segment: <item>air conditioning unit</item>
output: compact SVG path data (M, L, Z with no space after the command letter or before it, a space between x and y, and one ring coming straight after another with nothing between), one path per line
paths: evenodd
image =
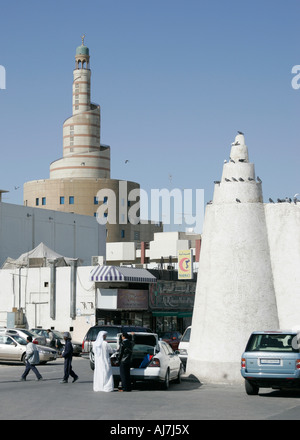
M105 264L105 260L104 256L92 256L91 261L92 266L100 265L104 265Z

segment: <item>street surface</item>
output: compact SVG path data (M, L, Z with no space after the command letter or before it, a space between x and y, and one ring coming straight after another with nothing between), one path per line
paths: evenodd
M189 421L198 420L300 420L300 392L282 392L263 388L258 396L247 396L242 385L220 385L204 384L185 378L181 384L171 384L169 390L165 391L147 384L141 384L130 393L121 393L116 391L111 393L93 393L93 373L89 366L89 361L82 358L73 358L73 368L79 379L76 383L60 384L59 382L63 375L63 361L60 357L54 362L38 367L45 381L37 382L34 374L30 372L25 383L19 381L24 368L21 364L0 363L0 391L1 395L0 420L82 420L103 420L116 421L115 426L121 435L122 421L130 421L133 427L136 420L137 426L152 420L173 425L182 431ZM186 432L182 437L189 437ZM139 437L138 432L134 436Z

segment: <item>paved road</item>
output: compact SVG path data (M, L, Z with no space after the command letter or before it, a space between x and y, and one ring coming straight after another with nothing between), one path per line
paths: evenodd
M172 384L169 390L165 391L143 384L139 385L132 393L95 393L92 389L93 374L86 359L73 358L73 368L79 376L78 383L59 384L63 371L63 361L60 359L39 368L45 380L41 382L36 382L34 374L30 372L26 382L20 382L19 379L24 369L22 365L0 364L0 420L37 420L41 419L54 420L79 420L142 421L152 420L176 423L192 420L285 420L300 419L300 393L286 393L265 389L257 396L246 396L243 385L204 385L184 379L181 384Z

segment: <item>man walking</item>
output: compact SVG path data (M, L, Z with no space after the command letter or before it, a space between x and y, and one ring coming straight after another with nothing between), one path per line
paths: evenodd
M24 372L22 376L21 377L21 381L26 381L26 378L29 373L31 369L35 374L37 378L37 380L41 380L43 379L41 375L36 367L39 363L39 353L37 348L35 344L32 343L32 337L28 335L27 339L26 354L25 358L26 362L26 367Z
M65 345L64 350L62 354L62 356L64 359L64 376L60 383L68 383L68 380L69 376L73 377L73 383L78 380L78 375L76 375L72 368L73 347L71 341L71 336L69 332L65 332L63 335L65 341Z

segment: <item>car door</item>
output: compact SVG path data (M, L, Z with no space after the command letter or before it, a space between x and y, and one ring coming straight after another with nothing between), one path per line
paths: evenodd
M169 344L165 343L163 343L163 345L167 353L169 366L170 372L170 379L173 379L177 377L178 375L178 361L177 356L172 349Z
M17 344L14 341L10 336L5 335L1 335L0 338L0 359L3 360L10 360L12 361L19 360L19 352Z

